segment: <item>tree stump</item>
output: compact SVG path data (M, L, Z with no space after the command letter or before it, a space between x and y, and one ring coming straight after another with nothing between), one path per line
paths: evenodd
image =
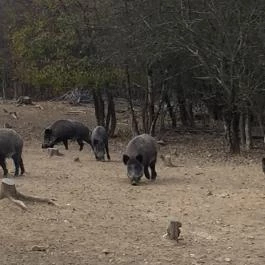
M169 238L169 239L178 241L180 233L181 233L180 227L182 227L182 226L181 222L177 221L170 221L170 223L167 229L167 234Z
M47 151L48 149L48 153L49 157L56 156L63 156L63 154L59 152L58 148L48 148Z
M23 201L22 200L37 202L45 202L49 204L56 205L52 200L46 198L42 198L38 197L25 195L17 191L15 184L14 179L8 178L3 178L2 181L0 193L0 200L4 198L8 198L10 200L18 206L24 210L27 210L27 208Z

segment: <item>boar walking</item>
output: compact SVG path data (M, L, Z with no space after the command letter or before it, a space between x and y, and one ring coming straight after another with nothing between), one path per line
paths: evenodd
M151 136L147 134L143 134L133 138L128 144L124 155L123 156L123 161L127 168L127 174L130 180L132 185L137 185L144 174L147 179L155 180L157 175L155 168L157 157L157 148L155 139ZM149 166L151 170L151 177L149 171Z
M8 171L6 165L6 158L12 158L14 162L15 167L15 171L14 175L17 176L19 175L19 167L20 169L20 173L22 176L25 171L23 162L22 157L23 142L22 138L17 132L12 129L5 128L1 128L0 131L0 164L3 169L5 177L8 173Z
M91 140L93 151L95 155L95 158L100 161L104 161L105 159L105 150L108 160L110 160L110 158L108 146L108 135L104 127L102 126L96 126L92 132L91 136Z
M91 141L90 139L91 135L91 131L85 125L80 122L73 120L56 120L52 125L45 129L44 134L44 143L42 144L42 148L52 148L57 144L61 142L63 142L64 145L66 150L68 150L68 140L76 140L80 147L79 151L82 151L84 145L83 141L84 141L91 145Z

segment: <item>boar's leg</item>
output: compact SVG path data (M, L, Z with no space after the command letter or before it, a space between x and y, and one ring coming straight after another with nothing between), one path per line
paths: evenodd
M14 162L15 167L15 171L14 176L18 176L19 172L20 160L20 156L18 154L14 154L12 157L12 158Z
M3 169L4 173L4 177L5 176L8 174L8 171L6 167L5 158L4 157L0 157L0 164Z
M105 145L106 152L108 160L110 160L109 150L108 145L108 141Z
M156 179L157 175L155 168L156 160L150 163L151 173L151 179L154 180Z
M82 140L83 139L77 139L77 141L80 147L79 150L82 151L83 149L84 144Z
M20 155L19 166L20 164L21 173L19 174L23 175L25 171L24 164L22 159Z
M150 174L148 168L148 166L145 166L144 169L144 173L146 178L149 179L150 179Z
M66 150L68 150L68 140L66 138L64 141L63 139L63 143L64 145Z

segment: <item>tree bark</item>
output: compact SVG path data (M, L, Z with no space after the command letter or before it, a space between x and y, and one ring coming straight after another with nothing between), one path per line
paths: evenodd
M93 89L93 95L95 111L96 121L97 119L97 125L101 126L105 126L105 109L104 102L102 98L101 90L99 89Z
M117 122L116 117L115 105L112 93L110 90L109 86L107 89L108 105L108 110L106 120L106 128L108 132L109 137L113 137L115 132Z
M129 67L127 63L125 66L126 82L127 89L128 95L128 101L131 114L131 122L132 126L131 127L133 136L138 135L139 135L139 131L138 124L134 109L133 107L132 98L131 84L130 79Z
M164 103L164 97L166 86L165 82L163 82L161 90L159 106L157 112L155 114L151 124L149 133L153 136L155 136L155 133L156 123L161 111L162 107Z
M240 115L240 136L241 144L244 148L246 144L246 135L245 126L246 116L244 112L243 111Z
M165 96L165 103L167 104L167 108L169 115L171 119L172 124L172 128L176 128L177 123L176 119L176 115L173 110L173 106L171 105L170 100L168 93L166 93Z
M251 115L248 109L245 117L245 132L246 146L246 150L250 150L251 149L253 145L252 141L251 124Z
M240 153L240 139L239 128L240 118L240 114L235 108L231 111L227 111L224 116L225 128L226 126L227 134L227 139L226 137L229 146L229 150L231 152L229 153L236 154Z
M148 103L148 112L149 120L148 127L150 131L151 125L153 123L155 116L154 105L154 93L153 88L154 90L153 83L152 70L150 69L148 69L147 74L147 89L148 95L147 93Z

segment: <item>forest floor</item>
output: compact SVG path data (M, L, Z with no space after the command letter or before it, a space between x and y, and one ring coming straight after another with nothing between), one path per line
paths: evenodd
M43 129L54 120L67 117L84 121L91 129L95 124L93 107L72 107L67 104L40 102L44 110L31 106L17 107L13 104L1 104L8 111L17 111L18 120L0 109L0 120L3 124L7 122L22 135L25 141L23 156L27 174L16 178L17 190L29 195L36 195L56 199L60 207L37 203L26 203L30 211L25 212L6 199L0 200L0 236L1 246L0 250L1 264L18 264L22 265L51 264L61 265L76 264L140 264L162 265L173 264L184 265L207 264L265 265L265 179L261 167L261 159L265 150L254 149L251 153L233 157L225 154L221 137L211 134L177 134L164 137L168 144L160 148L160 154L175 153L171 156L176 167L166 167L159 157L157 166L158 178L154 183L143 178L139 186L131 186L126 175L126 169L120 160L127 140L119 137L110 140L111 162L96 162L89 146L85 146L83 151L79 152L77 143L71 143L67 152L62 145L58 147L65 156L48 158L47 150L41 150L42 135ZM169 240L165 235L169 223L172 219L182 222L181 238L178 242ZM10 172L14 171L13 163L8 159L8 167ZM118 126L126 126L127 118L123 117ZM80 162L73 162L78 155ZM68 114L72 110L81 112ZM35 246L41 246L40 252Z

